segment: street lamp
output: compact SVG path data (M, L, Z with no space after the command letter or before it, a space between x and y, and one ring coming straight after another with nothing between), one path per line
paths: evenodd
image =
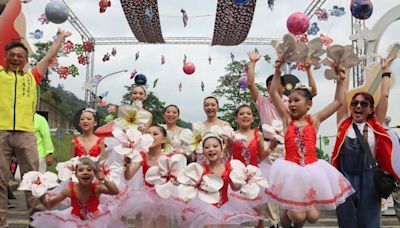
M120 70L106 75L100 78L95 85L95 90L94 105L95 110L97 110L97 104L96 100L97 96L97 90L98 86L103 79L104 81L104 79L117 74L125 72L125 73L129 71L125 69L124 70Z

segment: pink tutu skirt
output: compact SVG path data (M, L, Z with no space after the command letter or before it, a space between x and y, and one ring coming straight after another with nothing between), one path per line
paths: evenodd
M293 162L280 158L271 165L268 177L269 187L265 192L271 201L277 204L283 209L302 210L309 210L313 209L324 210L334 210L340 204L345 202L346 198L355 192L349 181L336 169L324 160L319 160L303 167Z
M233 199L229 199L226 203L219 207L212 205L197 198L193 200L188 202L187 201L185 208L181 212L180 216L178 220L178 224L182 227L186 227L193 228L202 227L208 225L220 225L222 224L229 225L229 227L236 226L240 227L241 224L248 222L253 224L257 224L258 220L263 220L262 216L250 207L239 200Z

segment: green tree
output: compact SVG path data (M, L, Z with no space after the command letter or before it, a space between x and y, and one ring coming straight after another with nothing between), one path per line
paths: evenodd
M218 79L219 84L213 94L221 100L223 104L219 110L222 114L221 118L228 122L233 126L236 127L235 117L234 113L238 104L245 103L250 104L250 105L255 116L255 120L252 127L257 127L260 122L257 110L248 89L244 90L240 89L238 85L238 81L241 75L245 74L245 68L248 62L243 60L239 61L234 61L230 63L225 67L226 75L222 76ZM260 92L265 93L265 86L257 83L257 87L259 88Z

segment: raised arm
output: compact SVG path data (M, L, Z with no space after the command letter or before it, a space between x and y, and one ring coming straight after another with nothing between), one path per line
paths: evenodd
M109 181L107 177L105 175L103 170L101 169L96 172L96 176L100 183L101 183L96 189L97 192L103 194L116 195L119 193L119 189L118 188L113 182Z
M322 122L330 116L341 107L343 100L344 93L343 90L343 79L338 79L336 82L336 89L334 101L328 105L320 111L313 116L314 126L318 129L320 123ZM342 77L344 77L344 73L341 73Z
M125 158L125 167L124 176L126 180L130 180L136 173L142 164L140 163L142 162L136 163L132 163L130 158L126 157Z
M66 198L71 196L69 188L66 188L59 194L51 198L48 197L47 194L43 195L40 199L40 201L43 205L45 208L49 209L55 206Z
M308 80L308 84L311 89L312 98L313 97L317 95L317 88L316 83L313 76L311 69L311 65L308 63L306 63L305 66Z
M283 63L283 59L279 57L276 61L275 66L275 73L272 80L271 85L271 94L270 94L272 101L276 108L279 114L282 118L282 119L284 126L287 126L288 120L290 116L290 114L287 107L283 101L279 93L279 88L281 85L281 67Z
M250 61L248 66L247 77L247 82L250 93L254 102L256 102L259 92L259 91L255 83L255 78L254 80L255 74L255 67L256 63L260 58L261 57L258 53L251 51L249 53L248 51L249 61Z
M61 47L63 43L65 38L71 35L71 33L62 29L58 29L58 34L56 39L45 56L37 63L36 67L39 74L44 75L47 71L52 59L55 57L56 57L57 53Z
M344 72L345 78L344 76L343 87L342 104L338 110L337 112L337 116L336 121L338 125L340 122L348 112L349 105L348 104L347 97L349 85L349 69L342 68L342 69Z
M383 74L382 73L381 92L380 97L377 105L375 111L376 109L376 115L380 123L383 124L387 113L388 107L388 100L389 96L390 84L391 71L390 66L392 62L396 57L397 56L391 56L387 59L382 58L381 61L381 66Z

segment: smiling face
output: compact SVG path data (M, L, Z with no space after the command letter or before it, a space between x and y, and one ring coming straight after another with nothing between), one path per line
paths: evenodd
M235 118L240 127L250 127L254 120L254 117L251 109L249 106L245 105L238 108L236 112L236 116Z
M14 47L7 51L6 54L5 59L6 67L13 71L21 71L28 62L27 54L25 50L21 47Z
M147 131L146 133L150 134L153 137L154 141L150 148L154 148L162 146L163 142L164 144L166 140L166 134L165 129L159 126L151 126Z
M89 165L84 163L82 164L77 165L76 170L76 175L80 184L86 184L84 185L91 184L95 175L95 170Z
M97 124L95 117L93 113L89 111L83 111L80 117L79 126L82 132L89 131L93 131L95 127Z
M176 124L176 123L179 118L179 111L177 107L172 105L170 106L168 106L165 110L163 116L164 119L167 124Z
M218 111L218 104L216 99L214 98L209 98L205 99L203 104L203 108L207 116L210 117L216 116L216 115Z
M132 103L134 101L140 101L144 102L147 98L147 96L146 92L143 87L139 86L137 86L133 88L131 95L131 99Z
M358 123L364 123L373 112L373 103L367 98L361 94L359 94L354 97L351 102L350 107L351 114L353 121L357 122Z
M206 138L203 143L203 153L205 157L210 161L208 162L214 162L220 159L222 155L222 148L221 141L218 139L214 137L208 137L210 138Z
M312 101L307 99L301 91L293 91L289 96L289 110L294 119L298 119L305 115L312 106Z

